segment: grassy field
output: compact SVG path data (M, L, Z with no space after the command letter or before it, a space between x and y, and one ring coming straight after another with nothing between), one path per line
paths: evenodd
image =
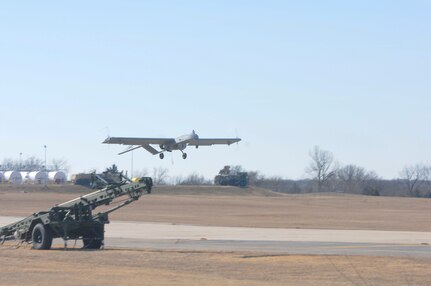
M336 229L353 229L415 231L431 231L431 225L428 218L431 211L431 199L417 198L385 197L378 197L343 194L311 194L285 195L259 189L243 189L239 188L206 186L202 187L155 187L152 194L143 196L140 200L111 214L111 219L118 220L191 224L217 226L233 226L293 228ZM46 191L35 188L19 189L10 189L0 188L0 216L27 216L39 210L46 210L57 204L61 203L76 197L88 190L83 188L69 189L65 186L57 189L50 189Z

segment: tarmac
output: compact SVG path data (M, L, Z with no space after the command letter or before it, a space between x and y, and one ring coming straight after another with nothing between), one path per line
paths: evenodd
M184 225L161 223L113 221L105 227L105 248L115 247L120 248L192 251L237 251L258 253L274 255L302 254L319 255L365 255L388 256L401 256L431 258L431 232L391 231L359 230L298 229L234 227L224 227ZM17 221L23 218L0 216L0 227ZM54 243L62 243L62 239L57 239Z

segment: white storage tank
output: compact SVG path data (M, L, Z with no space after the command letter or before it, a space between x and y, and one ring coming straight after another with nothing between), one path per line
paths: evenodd
M16 171L7 171L4 173L4 177L5 181L11 184L21 184L22 182L22 177L20 172Z
M22 177L22 182L25 183L29 181L30 180L29 177L29 172L23 171L20 172L20 173Z
M66 183L67 179L67 177L65 173L61 171L52 171L48 173L48 177L50 182L57 184L62 184Z
M42 171L34 171L29 173L29 177L30 181L31 181L36 184L46 184L48 180L48 176L46 172Z

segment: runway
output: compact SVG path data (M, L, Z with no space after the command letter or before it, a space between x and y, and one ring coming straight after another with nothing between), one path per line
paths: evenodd
M116 247L124 248L164 250L203 251L234 251L255 252L276 255L294 254L329 255L366 255L423 257L431 258L431 232L382 231L362 230L293 229L231 227L224 227L181 225L162 223L134 222L113 221L105 227L105 248ZM17 221L22 218L12 217L0 217L0 227ZM62 240L56 240L55 243L62 243Z
M146 249L172 251L213 251L217 252L221 251L228 252L251 252L250 256L273 256L294 254L315 255L360 255L383 256L390 256L431 258L431 247L427 245L401 244L350 243L330 242L307 242L285 241L242 241L238 240L234 241L220 240L152 240L134 239L106 238L105 243L107 249L114 247L119 248Z

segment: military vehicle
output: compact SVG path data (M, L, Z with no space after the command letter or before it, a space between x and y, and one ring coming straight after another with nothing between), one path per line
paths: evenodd
M76 174L72 175L71 180L74 185L89 186L91 185L92 179L91 173L78 173L80 174Z
M92 174L91 177L93 187L98 190L61 204L54 206L50 210L37 212L30 216L15 223L0 228L0 244L7 240L18 240L32 244L32 248L40 250L46 249L50 249L54 238L62 238L64 242L64 246L66 249L68 240L77 240L79 239L83 241L83 248L90 249L98 249L102 247L104 242L104 225L109 223L108 214L137 200L145 193L151 193L152 185L152 179L149 177L140 178L137 182L133 182L121 173L110 173L106 172L101 174ZM105 211L93 215L93 210L99 206L111 204L117 197L128 196L126 200L119 202L113 207Z
M246 172L240 172L236 170L232 170L230 166L226 166L221 170L220 170L218 175L214 177L214 184L226 186L227 185L232 186L247 187L248 185L248 173Z

